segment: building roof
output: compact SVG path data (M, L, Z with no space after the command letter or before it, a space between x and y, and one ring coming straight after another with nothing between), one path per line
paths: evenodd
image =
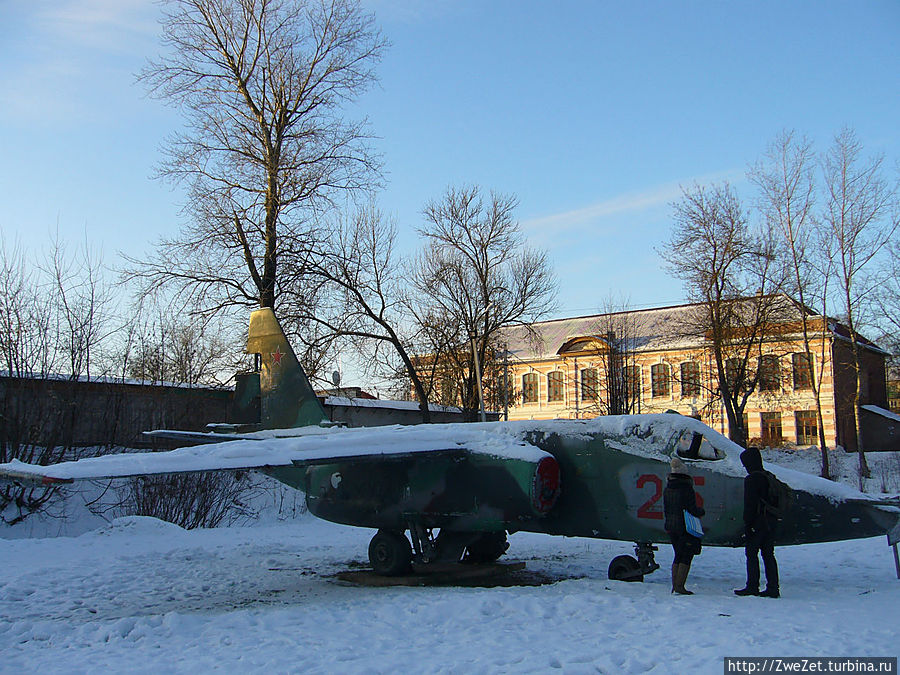
M606 343L608 333L613 332L616 339L622 341L621 349L638 352L696 348L706 343L703 331L692 326L698 326L697 314L705 305L698 303L607 313L537 322L528 326L511 327L502 331L511 357L524 360L559 358L561 354L577 347L578 338L592 338ZM801 317L801 305L787 296L780 294L776 296L778 320L784 322L799 321ZM808 316L815 316L814 311L804 308Z

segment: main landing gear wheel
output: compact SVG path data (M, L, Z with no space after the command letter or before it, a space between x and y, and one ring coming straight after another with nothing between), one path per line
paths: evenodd
M386 530L379 530L372 539L368 548L369 559L375 573L384 576L398 576L411 570L412 549L409 541L403 533Z
M643 574L640 563L634 557L627 555L615 556L611 562L608 569L608 579L615 580L633 582L643 582Z
M464 562L473 563L491 563L496 561L505 553L509 546L507 539L507 535L505 531L499 532L491 532L481 534L467 545L464 558Z

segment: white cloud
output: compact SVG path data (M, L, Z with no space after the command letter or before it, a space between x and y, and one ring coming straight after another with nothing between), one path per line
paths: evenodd
M153 48L157 27L158 6L145 0L66 0L21 6L4 14L6 47L3 51L6 66L0 74L0 87L6 94L5 108L0 115L18 121L75 122L103 114L104 105L133 82L133 74Z
M643 212L662 206L677 200L682 193L682 186L728 180L737 180L743 174L743 170L734 169L661 185L644 190L625 193L581 208L529 219L521 222L521 227L528 231L537 232L548 230L558 234L562 231L574 230L586 225L615 216L621 216Z
M156 5L145 0L68 0L49 7L45 6L36 16L41 27L66 42L80 44L98 49L114 51L133 48L135 37L153 37L157 28L156 18L158 11Z

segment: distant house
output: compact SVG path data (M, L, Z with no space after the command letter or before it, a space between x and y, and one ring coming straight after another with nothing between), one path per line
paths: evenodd
M506 347L503 357L513 395L508 402L508 419L588 418L611 412L656 413L672 410L695 417L727 435L727 418L717 391L715 364L707 336L686 330L699 306L687 304L674 306L545 321L505 331L501 339ZM760 369L759 387L748 399L744 419L751 443L808 446L817 444L816 418L810 371L821 378L820 390L827 444L856 449L851 395L853 380L851 345L845 325L818 315L785 297L784 309L777 324L768 326L760 355L751 359L751 366ZM862 405L887 408L885 352L861 337L863 384L860 394ZM811 338L810 353L804 352L799 312L806 312ZM878 426L885 417L867 413L864 423ZM880 431L873 437L884 438Z
M900 414L900 380L889 380L887 384L888 390L888 408L895 413Z

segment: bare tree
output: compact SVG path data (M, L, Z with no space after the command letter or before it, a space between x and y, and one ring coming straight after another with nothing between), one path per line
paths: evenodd
M823 217L834 254L838 301L849 329L855 379L851 394L859 464L860 483L870 474L865 457L860 424L860 395L863 375L858 327L878 285L873 264L892 240L898 228L897 207L897 194L882 175L882 156L864 157L862 145L852 130L844 129L835 138L823 161L826 200Z
M90 375L91 363L106 336L103 327L109 324L110 292L102 278L100 260L86 248L81 257L68 255L64 245L56 239L48 255L34 262L19 246L9 247L0 239L0 339L1 377L16 381L17 395L0 396L0 462L16 460L42 465L77 458L83 451L75 447L72 440L77 412L75 391L70 388L57 390L52 387L54 380L67 375L71 379ZM8 484L0 489L0 509L4 521L15 524L35 512L46 512L56 501L59 490L45 487L21 488Z
M814 177L816 158L811 141L790 131L784 131L771 143L764 156L750 171L749 176L760 190L760 209L773 229L780 237L780 248L787 261L789 277L786 289L799 300L804 353L812 353L811 336L816 327L811 325L806 307L814 302L822 307L822 315L827 317L826 306L830 259L821 255L822 247L816 246L815 182ZM830 472L820 393L821 376L824 359L826 321L819 324L817 338L821 348L818 356L819 376L810 373L810 382L815 402L821 460L821 476L830 479Z
M147 307L145 301L138 305L132 319L124 330L124 337L117 358L123 369L122 376L153 384L174 383L192 385L221 386L237 365L231 357L236 350L236 339L227 340L228 333L219 322L211 324L184 311L175 310L171 305Z
M418 399L423 421L430 422L427 392L413 357L414 329L408 318L403 264L396 256L396 225L387 219L373 204L358 210L352 219L343 221L333 228L327 247L316 256L317 261L311 272L324 284L324 292L320 295L321 303L316 312L300 317L305 321L315 322L335 337L348 338L367 356L368 369L402 373L412 385Z
M18 377L35 375L47 377L55 364L55 341L50 337L53 324L52 295L42 292L37 270L30 264L24 251L17 245L10 247L0 238L0 353L3 368L8 376Z
M371 15L365 14L356 0L166 0L162 26L166 53L140 75L152 94L184 110L189 130L170 139L161 175L188 185L189 195L185 210L192 220L178 237L161 241L155 256L144 262L131 259L132 275L143 280L150 290L170 284L209 314L234 306L305 305L311 290L302 284L283 284L279 271L290 266L293 278L310 265L309 253L318 236L313 225L315 215L332 206L335 195L365 189L376 183L379 164L369 149L365 123L345 120L340 107L360 94L374 79L374 67L386 47Z
M413 281L416 297L414 311L417 323L431 340L430 353L456 376L463 407L471 412L478 408L479 385L477 373L491 354L503 350L497 341L501 328L529 324L547 315L551 309L556 290L556 280L545 252L528 247L513 216L517 201L513 196L492 193L487 202L478 186L460 188L449 188L443 198L428 203L424 208L425 224L418 230L427 242L416 263Z
M900 364L898 360L900 356L900 242L892 242L888 248L888 254L882 264L881 276L882 280L882 286L875 299L880 322L881 334L879 344L883 344L892 354L889 373L889 381L900 379Z
M594 414L605 415L617 415L638 413L641 397L633 377L628 374L637 366L636 355L637 327L635 313L627 311L627 300L617 300L610 296L605 300L601 315L594 329L596 335L606 347L597 370L597 384L595 392L590 391L590 379L583 376L579 379L583 391L576 393L576 399L580 399L579 403L587 401L586 411Z
M705 338L712 353L719 396L724 406L729 426L729 438L744 446L748 439L742 415L748 400L757 387L760 375L755 365L761 357L766 328L772 322L773 314L781 309L777 292L781 280L770 236L752 229L743 207L730 185L724 184L707 187L698 186L684 190L682 200L673 205L675 222L673 234L660 252L671 274L683 281L690 299L697 303L698 310L685 330L692 335Z
M52 240L50 253L42 264L42 268L50 283L49 295L53 298L53 309L59 343L59 354L65 361L58 364L59 371L68 373L73 379L83 376L90 378L92 361L96 356L95 351L113 332L112 321L113 289L104 279L101 255L86 242L76 254L70 255L65 245L56 234Z

